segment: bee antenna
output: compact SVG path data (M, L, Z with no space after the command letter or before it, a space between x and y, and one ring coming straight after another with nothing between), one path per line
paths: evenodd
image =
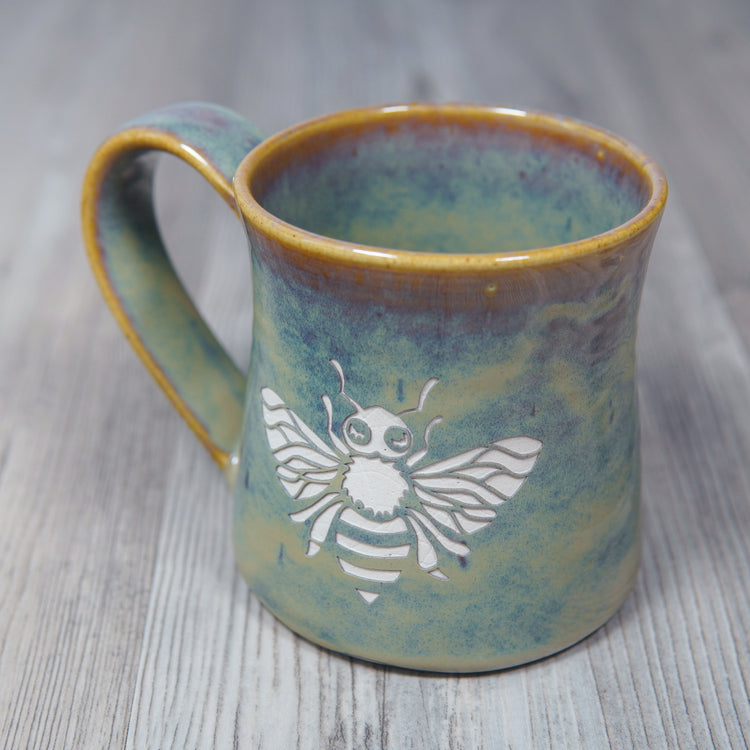
M410 467L414 465L427 455L429 448L429 435L433 427L442 421L442 416L435 416L428 424L425 429L424 436L424 445L422 449L414 453L406 460L406 464Z
M432 377L424 385L421 391L417 407L400 412L399 416L410 413L421 412L428 395L434 386L439 382L438 378Z
M362 411L360 405L349 396L345 391L345 378L343 369L338 361L334 359L330 359L329 361L336 371L339 377L340 383L340 394L346 398L355 408L358 411Z

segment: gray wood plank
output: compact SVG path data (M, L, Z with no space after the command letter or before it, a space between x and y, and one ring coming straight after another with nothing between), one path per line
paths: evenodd
M183 97L192 84L182 76L201 73L212 42L202 30L206 53L193 58L196 71L183 69L161 79L162 88L130 85L139 95L117 110L114 101L127 99L127 77L117 78L137 48L142 23L138 6L123 16L116 7L99 11L90 3L34 3L22 13L10 3L2 7L4 116L0 120L4 166L0 183L2 238L0 249L0 433L4 459L0 490L0 736L4 747L116 747L124 744L136 677L168 463L174 436L183 426L151 386L104 310L83 256L78 225L80 183L87 159L100 139L122 119L174 94L175 80L182 81ZM155 53L165 27L177 9L163 8L164 18L153 32ZM184 52L190 57L199 40L184 34Z

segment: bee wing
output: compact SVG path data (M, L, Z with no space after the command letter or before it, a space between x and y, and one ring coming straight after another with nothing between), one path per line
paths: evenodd
M323 440L295 414L271 388L265 387L261 389L262 411L266 436L272 453L277 463L276 473L282 486L289 496L296 500L312 500L317 498L328 489L340 470L343 456Z
M455 532L474 533L491 522L496 517L496 508L514 496L532 471L542 448L542 442L531 437L519 436L496 441L489 445L480 447L437 462L413 471L411 475L415 492L422 502L422 510L444 528Z

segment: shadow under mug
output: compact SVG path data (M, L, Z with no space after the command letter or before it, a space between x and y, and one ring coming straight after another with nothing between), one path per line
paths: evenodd
M263 140L254 127L233 112L209 104L183 103L149 113L127 124L100 147L89 167L83 191L83 230L91 264L108 304L146 366L223 470L234 494L233 538L238 568L266 607L293 630L318 644L362 659L423 670L477 672L526 663L569 646L595 630L615 612L634 584L640 556L640 474L635 352L637 315L647 262L667 194L665 175L643 152L609 132L563 117L490 107L414 105L361 109L325 116ZM155 223L152 192L155 152L174 153L202 173L244 222L251 247L253 301L252 348L248 374L239 371L205 324L175 274Z

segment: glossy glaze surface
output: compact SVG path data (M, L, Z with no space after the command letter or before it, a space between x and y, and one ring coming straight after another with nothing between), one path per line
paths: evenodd
M325 138L316 134L295 149L294 154L267 158L252 180L255 199L271 214L301 229L355 244L430 253L493 254L516 252L564 244L602 233L627 222L643 208L643 197L635 170L608 158L596 142L577 144L552 132L535 134L517 124L521 116L476 119L459 108L407 118L399 111L385 114L367 126L336 122Z

